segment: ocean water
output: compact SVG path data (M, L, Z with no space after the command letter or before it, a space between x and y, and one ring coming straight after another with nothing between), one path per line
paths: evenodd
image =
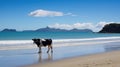
M71 46L82 45L89 44L87 43L93 44L102 43L115 42L119 42L120 40L120 34L115 34L99 33L89 33L81 32L83 33L79 32L0 32L0 50L9 50L24 49L30 49L37 48L35 44L34 46L33 43L32 39L35 38L40 38L42 39L47 38L51 38L53 41L53 47Z
M42 63L57 60L70 57L81 56L92 54L105 52L107 51L120 50L120 34L109 34L93 33L89 33L71 32L37 32L0 32L0 67L18 67L31 64ZM39 38L43 39L46 38L51 38L53 41L53 50L54 52L52 54L46 53L47 49L48 48L42 47L42 54L38 54L38 49L36 45L34 44L33 43L32 38Z
M31 40L33 38L44 38L59 39L76 39L89 38L104 37L119 37L120 35L120 34L113 34L115 33L111 34L107 33L109 34L105 33L93 33L89 32L91 33L87 32L89 33L81 32L0 32L0 40Z

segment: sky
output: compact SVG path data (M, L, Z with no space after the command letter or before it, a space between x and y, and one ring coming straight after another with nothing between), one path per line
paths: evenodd
M99 31L105 24L114 23L120 23L120 0L0 0L0 30L1 30L5 29L3 28L16 29L20 31L25 30L34 30L48 26L52 28L56 28L65 29L69 30L74 28L81 29L90 29L94 31Z

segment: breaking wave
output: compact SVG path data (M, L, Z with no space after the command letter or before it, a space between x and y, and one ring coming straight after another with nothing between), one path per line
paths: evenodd
M100 37L98 38L91 38L77 39L53 39L53 47L57 47L70 46L84 45L97 44L107 43L114 42L120 42L120 37ZM23 49L30 49L37 48L37 46L35 45L33 45L33 41L31 40L0 40L0 50L8 50Z

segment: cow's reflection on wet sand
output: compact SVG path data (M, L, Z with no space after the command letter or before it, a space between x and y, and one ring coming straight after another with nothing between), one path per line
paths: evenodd
M47 57L43 57L45 56L41 53L37 54L39 55L38 63L39 61L39 63L48 62L53 60L53 53L47 53Z

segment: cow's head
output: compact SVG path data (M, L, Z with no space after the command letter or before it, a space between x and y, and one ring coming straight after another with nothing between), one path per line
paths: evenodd
M33 45L36 41L35 37L33 40L32 38L33 41Z
M32 39L33 41L33 43L36 43L40 42L40 39L37 39L36 38Z
M35 39L31 39L33 40L33 44L36 44L39 48L40 43L40 39L33 38Z

